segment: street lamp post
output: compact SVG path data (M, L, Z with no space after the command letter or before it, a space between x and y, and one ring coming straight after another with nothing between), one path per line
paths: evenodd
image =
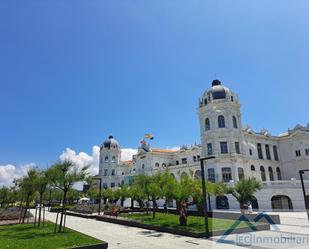
M304 198L306 211L307 215L308 223L309 221L309 209L308 205L306 192L304 184L303 175L305 171L309 171L309 170L300 170L299 173L301 181L302 189Z
M205 218L205 237L208 238L210 237L209 229L208 218L207 198L206 186L205 173L204 165L204 161L210 160L216 158L213 156L209 157L203 158L200 159L201 169L202 184L203 200L204 220Z
M102 189L102 179L100 178L93 177L94 178L92 179L99 180L99 206L98 215L100 215L101 211L101 203Z

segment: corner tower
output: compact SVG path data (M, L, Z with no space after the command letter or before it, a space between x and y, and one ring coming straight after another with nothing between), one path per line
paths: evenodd
M241 121L242 119L240 109L240 104L237 95L229 89L221 84L220 80L214 80L211 87L203 94L199 100L198 112L200 125L200 131L202 150L202 157L215 155L217 163L220 159L220 163L216 167L216 175L222 176L220 167L224 167L225 162L229 167L234 163L233 157L239 156L244 153L243 148L244 148L243 144L242 125ZM219 176L219 180L227 181L227 179L221 179ZM237 172L230 172L234 175Z
M103 143L100 148L100 160L99 175L103 175L107 176L105 172L103 171L108 172L112 170L110 169L115 169L118 164L119 166L121 155L121 149L119 144L117 140L115 140L113 136L109 136Z

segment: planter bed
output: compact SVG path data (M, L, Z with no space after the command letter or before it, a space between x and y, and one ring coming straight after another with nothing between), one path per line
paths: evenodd
M185 236L197 238L201 238L205 237L205 231L190 231L189 228L183 229L160 225L146 224L142 222L137 220L120 217L116 218L111 216L102 216L97 216L97 220L128 226L137 227L150 230L154 230L159 232L163 232L175 234ZM226 228L222 229L218 229L210 232L210 236L217 236L225 234L228 229L229 231L230 225L234 223L229 220ZM228 234L235 234L248 232L252 232L251 228L243 224L242 227L236 228ZM257 223L255 226L256 230L261 231L270 230L270 224ZM190 218L189 216L188 222ZM219 221L222 222L224 221Z
M70 211L67 211L66 214L70 216L74 216L82 218L93 219L94 219L98 216L97 215L93 214L87 214Z
M239 212L226 212L222 211L218 212L216 211L212 211L207 213L209 218L223 219L230 220L234 220L238 219L241 215L241 213ZM133 208L135 209L120 211L120 213L142 213L146 212L146 209L139 209ZM272 220L274 224L281 224L280 217L279 215L268 215L268 217ZM189 218L190 216L199 217L197 216L203 217L203 214L197 211L192 210L188 210L188 214ZM248 220L253 222L255 218L259 215L259 213L257 214L245 214L245 216ZM175 209L168 209L168 213L171 214L178 214L178 211ZM166 210L160 208L156 210L159 213L166 213ZM259 222L267 222L266 220L262 220ZM149 208L149 211L152 211L152 208Z

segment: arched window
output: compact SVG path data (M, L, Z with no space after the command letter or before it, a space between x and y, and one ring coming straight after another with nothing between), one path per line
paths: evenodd
M279 167L276 168L277 180L281 181L282 179L281 171Z
M255 166L253 165L251 165L251 171L255 171Z
M162 168L166 168L166 164L164 162L162 165Z
M197 180L201 178L201 171L200 170L196 170L194 174L194 179Z
M157 161L157 163L155 163L155 167L160 167L160 165Z
M238 128L237 121L237 120L235 116L233 116L233 126L234 128Z
M188 175L186 172L182 172L181 177L181 179L183 179L189 176Z
M274 181L274 176L272 167L270 167L268 168L269 176L270 181Z
M116 157L114 155L112 158L112 162L115 162L116 161Z
M238 168L238 174L239 180L243 180L244 178L244 172L243 168Z
M261 166L260 169L261 175L261 179L262 181L266 181L266 177L265 170L263 166Z
M206 118L205 121L205 129L206 131L210 130L210 123L209 118Z
M105 162L108 162L108 156L105 157Z
M271 198L271 202L273 211L292 211L293 209L293 207L291 199L287 196L281 195L276 195L278 196L274 196Z
M225 128L225 120L224 116L220 115L219 117L218 115L218 127L221 128Z

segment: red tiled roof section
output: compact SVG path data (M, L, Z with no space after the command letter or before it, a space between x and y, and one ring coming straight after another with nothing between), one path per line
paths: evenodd
M133 164L133 160L129 160L127 161L122 161L121 163L127 166L129 166Z
M154 148L150 151L154 152L163 153L170 153L177 152L177 150L163 149L158 148Z

